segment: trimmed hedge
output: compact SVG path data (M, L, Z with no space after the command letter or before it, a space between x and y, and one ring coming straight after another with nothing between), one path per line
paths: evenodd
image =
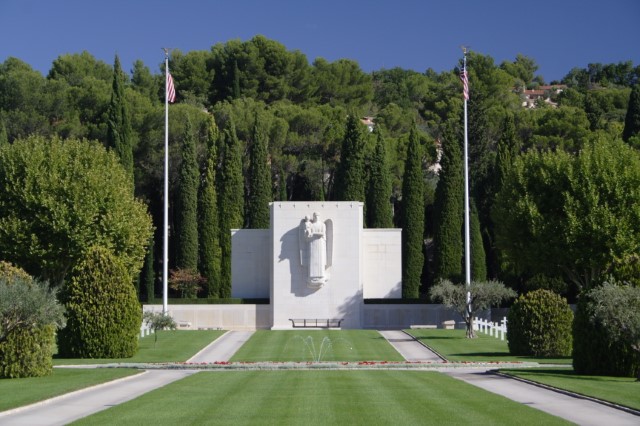
M507 335L509 351L513 355L548 357L570 356L572 349L572 329L573 313L565 299L555 293L548 290L541 289L520 296L508 312L508 331Z
M142 320L142 311L131 278L122 262L107 249L95 246L71 272L71 281L67 284L62 297L67 309L67 326L58 332L58 346L60 355L64 357L87 358L124 358L133 356L138 350L138 335Z

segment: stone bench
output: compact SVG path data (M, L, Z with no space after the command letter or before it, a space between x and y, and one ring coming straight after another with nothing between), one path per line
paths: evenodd
M288 319L291 321L294 328L340 328L343 319Z
M410 329L437 329L437 325L412 325L411 324Z
M442 328L445 329L454 329L456 324L457 323L453 320L442 321Z

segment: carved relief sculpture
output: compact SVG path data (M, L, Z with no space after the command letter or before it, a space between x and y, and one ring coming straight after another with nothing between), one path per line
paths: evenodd
M301 266L306 267L307 275L307 285L311 288L320 288L329 280L328 268L331 264L333 237L333 227L330 219L322 223L319 213L314 213L311 221L307 215L302 222L299 230L300 256Z

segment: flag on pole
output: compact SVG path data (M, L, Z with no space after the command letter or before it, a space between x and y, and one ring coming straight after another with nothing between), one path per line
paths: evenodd
M175 102L175 95L176 97L175 89L173 81L171 74L167 72L166 75L166 88L167 92L166 95L168 102L172 103Z
M463 96L465 100L469 100L469 90L468 75L466 69L463 69L460 75L460 78L463 84Z

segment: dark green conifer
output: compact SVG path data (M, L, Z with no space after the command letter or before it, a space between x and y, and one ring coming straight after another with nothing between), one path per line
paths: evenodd
M365 201L365 188L364 151L365 147L361 132L361 125L355 116L352 113L347 119L346 128L341 150L340 159L336 173L336 180L334 184L335 192L335 199L339 201Z
M221 252L220 243L219 215L216 186L217 148L219 133L213 117L209 117L207 133L207 151L204 170L200 188L198 210L199 219L198 223L199 237L199 272L206 280L206 294L211 297L219 297L220 265Z
M422 161L423 157L417 130L414 125L410 134L402 186L402 201L400 222L402 229L402 298L418 298L424 259L423 247L424 243L424 219L425 215L424 194L424 182L422 168Z
M224 132L224 142L221 154L222 160L218 181L220 238L221 254L221 268L219 292L219 297L226 298L231 297L231 230L241 228L243 224L244 198L244 184L242 172L242 157L239 140L238 140L233 122L229 121Z
M485 251L480 226L480 222L477 209L475 203L471 203L470 222L470 230L471 272L471 280L478 282L485 281L487 277L487 268Z
M629 142L630 139L635 136L640 136L640 84L636 84L633 88L630 94L627 112L625 119L625 124L622 137L625 142Z
M108 112L107 131L107 146L115 151L120 159L120 162L131 177L133 183L133 133L125 95L125 76L121 68L119 57L116 55L114 63L112 91L111 101Z
M187 119L181 150L182 161L179 167L179 178L176 191L175 211L174 215L176 232L176 268L196 271L198 263L198 229L197 216L199 176L196 155L196 150L191 121Z
M391 195L391 182L386 154L385 141L380 132L376 131L376 138L377 136L376 147L370 165L368 188L368 193L366 198L367 206L366 210L367 214L367 227L372 228L389 228L393 227L393 223L392 210L390 201Z
M463 232L464 185L462 157L459 138L454 129L455 124L447 124L442 140L442 148L441 169L439 173L439 181L435 192L434 211L434 275L436 283L439 279L448 279L457 283L462 280Z
M269 203L272 201L272 195L271 174L268 159L268 140L261 123L260 114L256 113L249 156L250 161L249 168L249 183L247 205L247 227L255 229L265 229L270 227Z

